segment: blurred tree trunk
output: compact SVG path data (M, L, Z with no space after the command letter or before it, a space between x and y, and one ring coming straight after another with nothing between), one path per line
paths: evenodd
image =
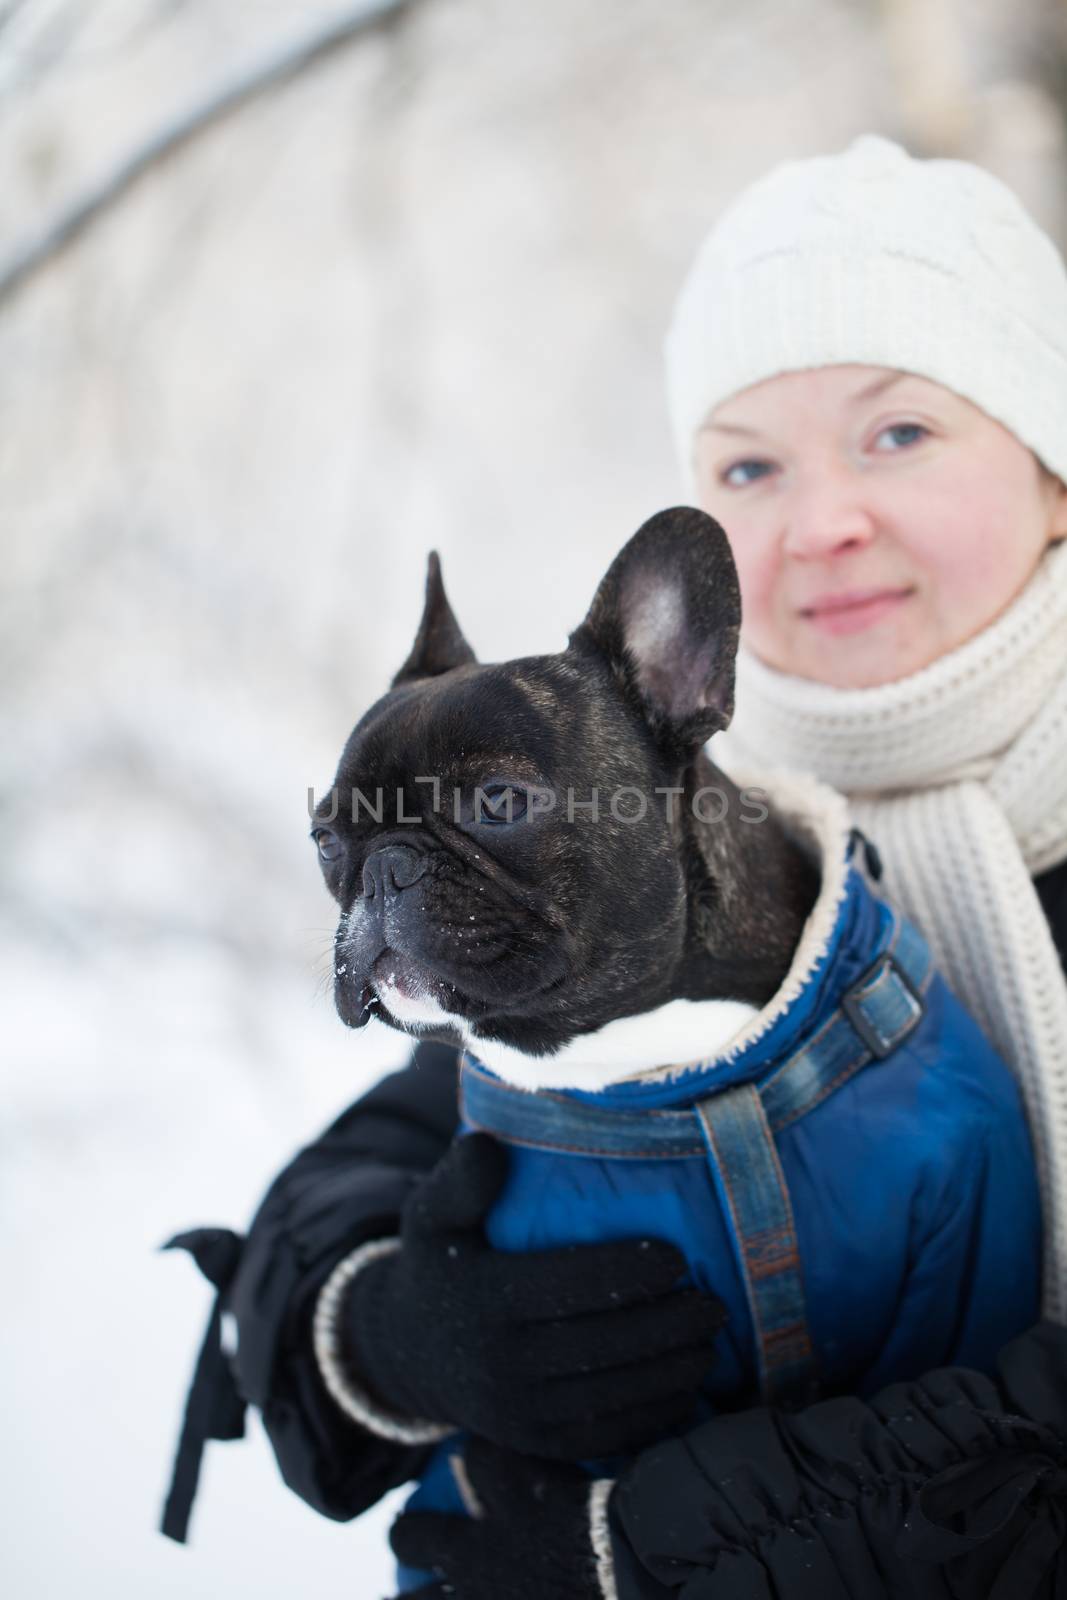
M985 0L881 0L887 54L904 141L915 154L969 159L989 168L1017 192L1041 224L1063 245L1067 242L1067 0L1016 0L1011 7Z

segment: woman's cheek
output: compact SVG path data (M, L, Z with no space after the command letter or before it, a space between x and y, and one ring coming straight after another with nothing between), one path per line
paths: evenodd
M784 600L781 590L782 574L780 560L776 558L773 544L769 541L762 541L756 536L743 536L739 531L737 537L731 537L731 546L737 568L741 593L743 625L752 638L766 638L768 629L773 630Z
M941 650L954 648L987 625L1008 605L1028 579L1039 555L1040 538L1034 536L1032 475L1021 447L1014 447L1027 470L1020 472L1015 457L1003 464L1002 482L989 468L1000 466L995 437L989 446L991 462L978 461L966 476L956 471L937 479L925 478L923 496L899 510L892 527L911 575L918 585L930 615L939 621Z

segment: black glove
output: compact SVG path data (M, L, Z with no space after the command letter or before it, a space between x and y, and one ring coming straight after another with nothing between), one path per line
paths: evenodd
M600 1600L605 1592L599 1580L592 1539L590 1505L591 1479L574 1467L520 1457L480 1440L469 1440L464 1451L467 1476L484 1515L477 1519L421 1512L404 1513L391 1529L390 1542L397 1557L405 1566L432 1571L442 1581L410 1592L406 1600L436 1600L437 1596L453 1595L459 1600Z
M342 1349L355 1377L391 1411L462 1428L527 1454L575 1460L629 1453L685 1422L712 1361L713 1337L726 1318L720 1302L698 1290L673 1288L686 1268L677 1248L655 1239L620 1241L521 1254L493 1250L480 1225L502 1188L508 1169L507 1149L481 1132L460 1139L404 1204L398 1252L370 1264L355 1278L343 1312Z

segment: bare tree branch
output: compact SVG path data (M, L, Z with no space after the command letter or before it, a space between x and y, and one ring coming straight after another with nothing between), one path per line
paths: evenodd
M3 42L0 63L7 71L3 89L5 98L30 94L40 81L58 68L68 72L112 58L138 44L194 0L139 0L139 14L128 22L125 33L102 44L95 43L91 25L97 20L93 8L83 0L70 0L66 6L38 18L41 0L34 0L34 10L10 44ZM30 0L0 0L0 34L26 10ZM87 30L91 39L87 48L81 38Z
M4 29L26 5L27 0L4 0L4 3L0 4L0 32Z
M296 76L361 35L392 21L411 7L415 0L364 0L314 30L269 55L161 127L82 193L61 209L56 216L0 266L0 304L12 297L36 271L49 262L112 208L153 168L243 105Z

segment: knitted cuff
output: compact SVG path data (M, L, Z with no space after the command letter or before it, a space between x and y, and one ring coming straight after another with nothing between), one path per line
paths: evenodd
M358 1273L373 1262L400 1249L400 1241L394 1238L365 1242L340 1261L330 1274L317 1297L312 1325L312 1336L314 1356L327 1391L345 1414L368 1431L391 1442L407 1446L435 1443L455 1432L454 1428L426 1420L407 1418L385 1410L354 1382L341 1357L340 1316L342 1301Z
M588 1506L590 1538L595 1559L597 1577L602 1600L619 1600L615 1579L615 1571L608 1511L609 1497L615 1486L615 1480L595 1480L590 1487Z

